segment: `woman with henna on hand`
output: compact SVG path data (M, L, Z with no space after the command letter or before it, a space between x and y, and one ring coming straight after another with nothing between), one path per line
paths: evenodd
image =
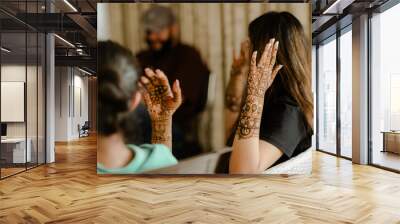
M98 81L98 108L99 114L97 166L97 172L100 174L126 174L139 173L177 164L177 160L172 154L171 150L172 140L172 115L180 105L182 101L181 90L177 79L171 88L165 74L159 70L154 71L150 69L145 69L145 76L140 77L140 82L138 83L141 71L132 53L127 49L111 41L97 43L99 52L98 58L99 62ZM149 112L152 123L152 144L136 145L124 143L123 130L123 125L127 120L127 115L136 108L141 100L142 95Z
M269 12L255 19L249 26L249 34L250 44L242 44L241 57L235 58L232 68L231 79L228 85L226 100L226 132L229 137L228 144L232 144L232 151L229 163L229 173L236 174L258 174L273 166L285 161L307 150L311 145L311 139L313 131L313 103L311 89L311 56L309 52L310 47L301 24L292 14L285 12ZM248 58L251 51L252 53L251 59Z

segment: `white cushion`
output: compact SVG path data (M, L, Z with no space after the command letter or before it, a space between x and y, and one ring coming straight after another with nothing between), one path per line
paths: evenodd
M304 152L284 162L270 168L263 172L263 174L311 174L312 168L312 151L314 151L310 148Z

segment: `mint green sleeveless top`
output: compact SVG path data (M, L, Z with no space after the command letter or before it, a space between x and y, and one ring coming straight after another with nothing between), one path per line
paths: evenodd
M162 168L169 166L176 165L178 162L174 156L169 148L162 144L144 144L139 146L128 144L127 147L133 151L134 157L131 162L124 167L118 168L106 168L101 164L97 162L97 174L136 174L151 170Z

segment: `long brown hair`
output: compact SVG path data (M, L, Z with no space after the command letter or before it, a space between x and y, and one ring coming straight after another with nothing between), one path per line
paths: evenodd
M249 35L253 50L256 50L262 53L266 44L272 37L279 42L279 49L277 55L277 64L284 65L278 74L284 89L290 94L297 103L304 115L309 127L313 128L313 100L311 88L311 60L310 45L308 40L305 35L302 25L295 16L287 12L269 12L260 16L250 23L249 28ZM274 84L272 84L272 92L273 90Z

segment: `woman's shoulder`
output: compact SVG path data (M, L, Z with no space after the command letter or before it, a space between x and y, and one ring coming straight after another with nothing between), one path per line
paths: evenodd
M292 95L286 90L282 87L279 87L271 94L270 99L271 97L271 102L275 104L279 104L291 107L292 108L299 108L299 105Z
M278 126L282 128L287 128L297 126L297 130L300 131L306 135L312 131L308 125L304 113L297 102L290 94L285 91L281 91L277 94L271 95L271 98L265 101L262 122L262 127L269 126Z
M133 151L134 155L133 159L124 167L112 169L105 168L98 163L97 168L98 173L103 174L133 174L142 173L150 170L157 169L177 164L178 162L174 156L169 148L164 145L160 144L145 144L138 146L139 145L128 144L127 148Z
M172 154L170 149L166 146L163 144L144 144L140 145L128 144L127 147L135 151L135 153L141 152L139 153L145 153L147 157L148 156L152 155L154 153L158 154L159 153L163 153Z
M141 172L173 165L179 163L172 153L171 149L166 146L162 144L144 144L139 146L135 145L126 145L130 148L134 150L136 155L139 157L137 162L141 164L140 168Z
M275 119L282 116L290 114L293 115L301 115L303 114L301 109L299 105L293 97L292 98L289 94L283 93L278 94L280 95L276 95L270 96L271 97L265 99L264 104L265 112L271 115L272 114ZM303 116L298 116L301 117Z
M271 104L285 106L292 108L299 108L299 106L297 102L290 93L288 89L284 87L283 81L278 77L277 77L273 84L273 85L269 91L267 92L265 97L264 104Z

